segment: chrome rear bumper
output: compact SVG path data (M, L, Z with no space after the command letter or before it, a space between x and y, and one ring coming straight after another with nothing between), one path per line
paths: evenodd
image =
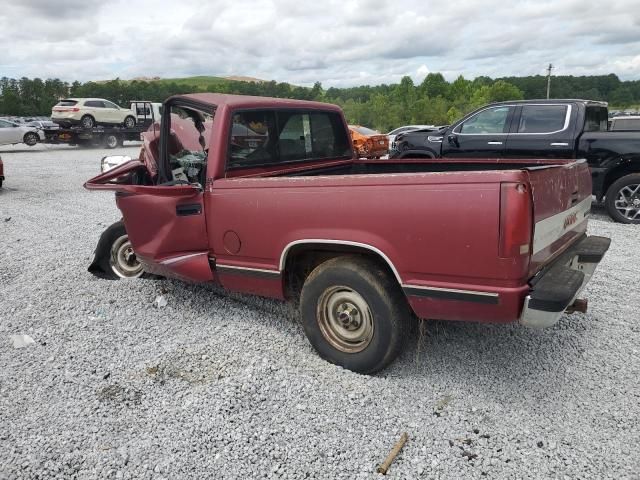
M572 304L591 278L598 264L610 246L610 239L605 237L587 236L573 245L552 264L544 269L529 282L531 289L525 300L523 308L519 321L523 325L535 328L542 328L554 325L565 311Z

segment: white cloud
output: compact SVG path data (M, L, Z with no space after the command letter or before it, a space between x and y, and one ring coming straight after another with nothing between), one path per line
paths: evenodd
M459 0L453 4L415 0L357 0L313 2L294 0L246 0L202 2L194 1L149 0L131 1L73 0L59 3L46 0L24 0L6 3L0 12L0 42L6 46L0 59L0 76L58 77L67 80L130 78L138 76L243 75L307 85L319 80L325 87L398 82L403 75L410 75L418 82L428 71L441 71L449 80L461 74L467 77L542 74L547 63L554 62L556 74L592 74L615 73L625 79L640 78L640 63L634 53L640 51L640 15L636 0L610 0L605 7L580 0L517 0L513 2Z

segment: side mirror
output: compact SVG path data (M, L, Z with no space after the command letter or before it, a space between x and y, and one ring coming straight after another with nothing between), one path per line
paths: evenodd
M459 145L458 139L456 135L452 134L451 134L447 137L449 144L456 146L457 148Z
M104 173L132 159L130 156L124 155L116 155L114 156L106 156L102 158L101 163L101 172Z

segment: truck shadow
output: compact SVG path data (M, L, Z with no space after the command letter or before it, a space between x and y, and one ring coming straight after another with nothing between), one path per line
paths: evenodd
M469 387L484 389L497 382L508 382L521 395L531 389L538 389L541 382L551 387L564 381L564 372L571 367L573 360L581 361L583 338L590 320L588 315L564 315L557 325L543 330L530 329L517 324L507 325L466 322L428 321L421 322L412 331L401 355L392 365L376 376L391 378L402 383L419 377L430 378L433 383L450 383L452 378L456 379L461 388ZM206 286L207 295L226 300L260 313L264 317L268 317L272 329L290 332L293 327L303 339L305 333L299 323L297 308L292 304L243 294L227 294L221 289Z
M558 324L544 330L534 330L516 324L510 325L486 324L467 322L425 321L413 330L399 358L389 367L375 376L387 384L389 388L396 388L406 391L418 384L432 384L437 391L439 385L447 385L467 395L479 395L487 398L499 396L496 401L508 401L528 395L532 398L539 398L542 391L552 394L563 391L566 383L572 383L571 373L583 360L583 352L587 351L585 335L589 332L590 314L564 315ZM266 328L299 344L300 348L291 359L286 355L278 359L305 373L306 366L299 367L299 355L317 355L309 345L299 321L296 307L292 304L254 296L225 292L222 288L211 285L192 285L165 280L170 291L167 295L170 304L186 305L191 296L207 298L207 309L212 313L231 307L248 311L243 321L259 328ZM301 365L313 365L318 369L318 363L304 361ZM496 385L501 385L500 392L494 391ZM327 363L326 368L330 370L336 368ZM256 352L265 347L256 345ZM247 324L248 331L255 328Z
M560 391L567 380L567 372L582 360L584 336L589 324L589 315L564 315L557 325L543 330L530 329L517 324L501 325L460 322L430 321L424 322L399 359L389 370L389 374L398 379L407 380L418 376L430 378L434 384L455 382L461 390L484 391L489 397L492 393L492 385L507 385L508 391L519 397L528 393L540 392L541 384L549 391Z

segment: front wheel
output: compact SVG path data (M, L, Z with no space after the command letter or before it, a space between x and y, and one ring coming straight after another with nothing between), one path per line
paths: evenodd
M36 133L32 132L28 132L24 135L23 139L24 143L28 146L34 146L38 143L39 139L38 135Z
M608 189L605 196L605 208L612 219L618 222L630 224L640 224L640 173L633 173L620 178L613 183Z
M137 259L130 242L123 222L120 221L113 224L104 231L100 238L96 248L94 260L90 266L88 271L101 278L110 279L114 280L124 278L135 278L142 277L145 273L141 264Z
M327 261L316 267L306 279L301 293L300 306L303 327L310 342L319 355L330 362L359 373L372 374L388 366L398 355L401 349L410 316L406 299L394 278L376 262L360 256L340 256Z

